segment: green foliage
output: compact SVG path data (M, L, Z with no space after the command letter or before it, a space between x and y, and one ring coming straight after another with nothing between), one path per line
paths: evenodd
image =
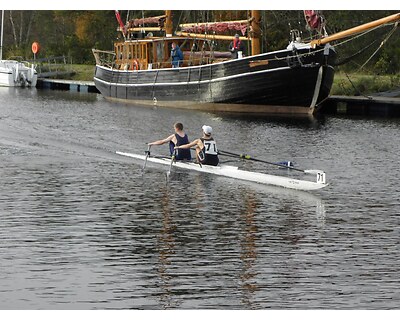
M31 45L33 41L39 41L41 48L37 58L66 55L75 63L95 64L91 49L113 50L113 42L122 35L117 31L118 24L116 20L114 11L72 11L38 11L6 11L4 25L4 58L15 56L22 56L26 59L32 59ZM261 11L262 48L263 52L282 49L286 47L290 40L290 29L296 29L302 32L302 39L310 39L311 33L306 30L304 15L300 10L275 10L271 11ZM346 72L357 72L364 63L369 59L393 26L389 26L376 30L354 40L347 42L336 47L339 61L351 56L357 51L370 45L365 51L338 69ZM400 73L400 31L396 30L390 38L362 69L363 73L380 74L390 74L395 75ZM369 22L396 13L389 11L348 11L337 10L323 12L327 23L327 30L330 34ZM174 31L180 23L245 19L250 16L250 11L225 10L187 11L173 11ZM157 9L157 11L130 11L129 19L161 15L165 12ZM129 11L120 11L121 17L125 22ZM229 44L220 42L218 48L224 50ZM342 40L332 44L338 44Z

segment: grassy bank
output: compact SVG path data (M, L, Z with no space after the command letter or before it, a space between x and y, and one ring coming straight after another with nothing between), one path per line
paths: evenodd
M72 76L68 76L71 80L82 81L93 81L94 74L95 70L95 66L93 65L73 64L69 65L69 66L74 73Z
M396 90L400 90L400 75L373 75L354 73L344 74L346 73L336 73L335 76L333 86L331 92L332 95L350 95L348 96L361 95Z

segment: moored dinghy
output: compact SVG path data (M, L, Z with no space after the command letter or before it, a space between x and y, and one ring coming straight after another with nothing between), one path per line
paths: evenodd
M0 86L15 87L15 86L28 87L35 87L37 82L37 73L35 69L33 64L29 64L28 62L21 62L13 60L2 60L3 42L3 36L4 14L4 10L2 10L1 23L1 28L0 51Z

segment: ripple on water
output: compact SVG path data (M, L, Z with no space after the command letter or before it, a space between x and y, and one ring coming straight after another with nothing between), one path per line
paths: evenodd
M378 120L331 118L312 122L301 120L236 118L205 113L114 105L96 96L52 91L0 90L0 100L9 102L0 104L0 207L2 227L0 231L0 309L166 309L170 308L191 309L199 308L212 309L313 309L394 309L399 305L399 191L397 182L399 146L394 138L398 135L398 120ZM292 159L301 168L320 168L326 171L330 186L320 192L308 193L263 186L184 171L173 171L167 184L165 169L149 165L145 174L141 173L142 162L115 155L116 150L142 153L146 147L145 143L169 135L172 124L178 120L183 122L191 139L197 137L201 126L206 123L213 127L220 148L272 161ZM249 169L275 173L282 172L257 163L238 162L233 164ZM164 153L167 147L153 147L153 153Z

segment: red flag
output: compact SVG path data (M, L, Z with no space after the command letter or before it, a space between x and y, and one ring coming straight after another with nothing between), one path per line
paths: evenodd
M116 18L119 23L121 29L124 35L125 35L125 26L123 22L122 21L120 14L118 10L115 10L115 14Z
M315 29L319 30L321 28L323 19L319 13L319 11L317 10L303 10L304 12L305 18L307 23L311 29Z

